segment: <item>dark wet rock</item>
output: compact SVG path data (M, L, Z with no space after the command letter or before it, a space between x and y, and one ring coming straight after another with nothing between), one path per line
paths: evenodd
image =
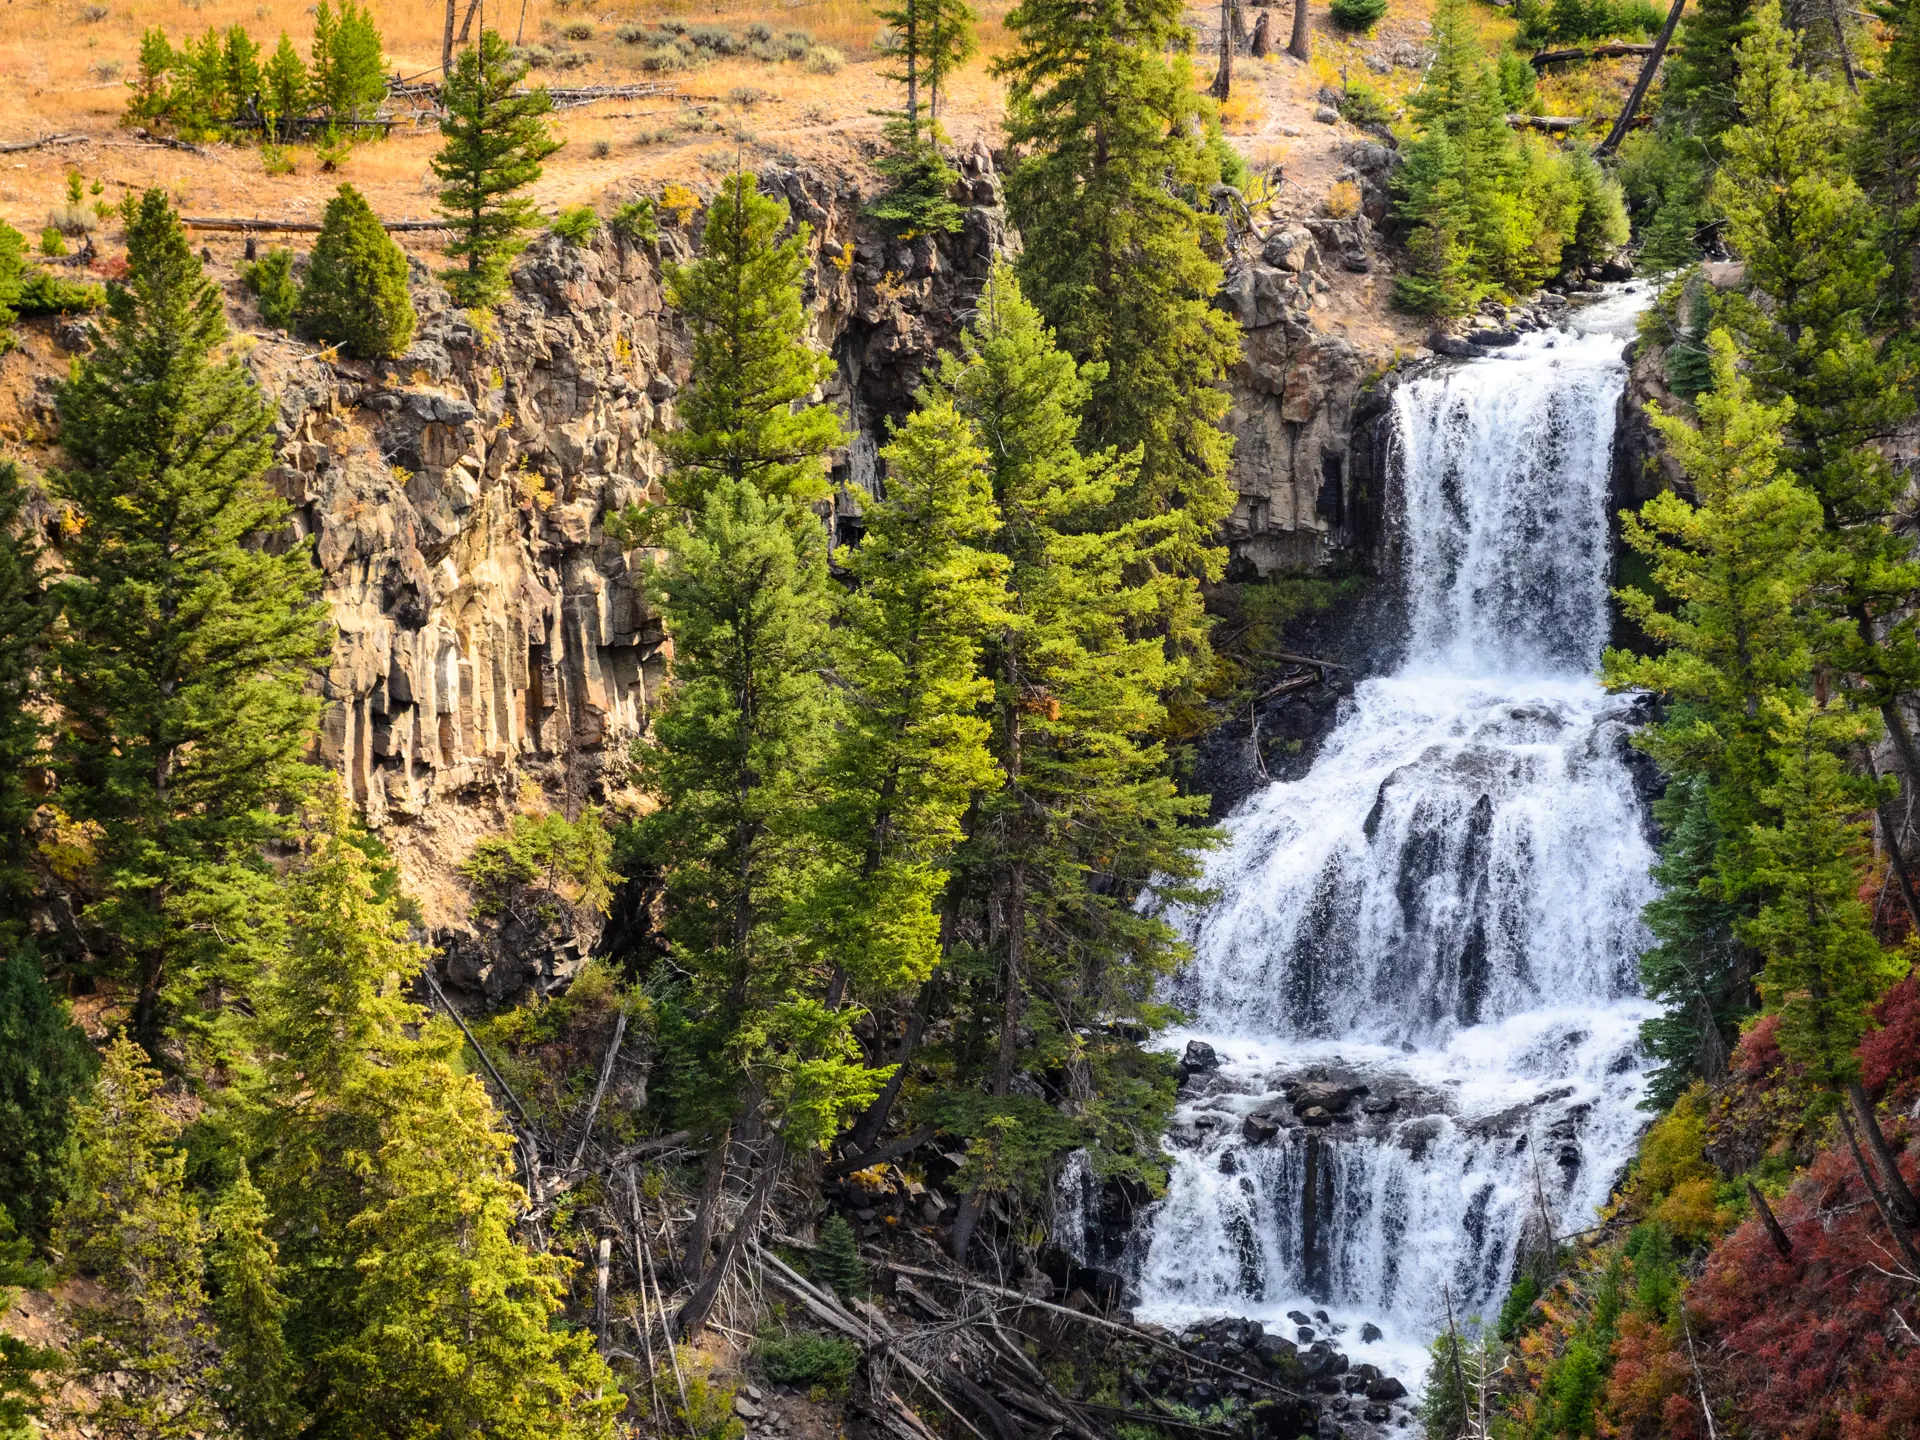
M1287 1319L1297 1325L1306 1325L1312 1323L1312 1317L1298 1310L1287 1312Z
M1383 1333L1379 1327L1371 1322L1367 1322L1361 1327L1360 1336L1362 1343L1374 1343L1383 1338Z
M1302 1344L1309 1344L1316 1339L1316 1331L1310 1326L1301 1326L1296 1329L1296 1339Z
M1282 1336L1275 1334L1263 1334L1249 1346L1250 1350L1262 1361L1271 1366L1286 1364L1291 1365L1296 1359L1298 1352L1296 1345Z
M1380 1096L1371 1096L1362 1102L1361 1107L1362 1112L1368 1115L1385 1115L1393 1113L1399 1108L1399 1099L1391 1094Z
M1367 1387L1366 1393L1371 1401L1390 1401L1404 1398L1408 1392L1403 1384L1397 1377L1383 1376L1372 1381Z
M1190 1039L1185 1048L1180 1063L1183 1070L1190 1072L1209 1072L1219 1069L1219 1060L1212 1046L1204 1041Z
M1280 1122L1272 1116L1260 1113L1249 1114L1243 1122L1242 1134L1249 1143L1262 1144L1270 1142L1278 1136L1281 1128Z
M1328 1325L1332 1324L1329 1313L1323 1309L1318 1309L1312 1312L1314 1318L1319 1321L1322 1325Z
M1325 1127L1334 1124L1334 1116L1320 1106L1312 1106L1301 1112L1299 1117L1304 1125L1315 1127Z

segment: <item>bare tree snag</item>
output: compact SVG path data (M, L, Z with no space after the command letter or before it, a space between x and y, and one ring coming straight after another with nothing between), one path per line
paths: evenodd
M1681 17L1686 0L1673 0L1670 10L1623 108L1612 129L1594 153L1604 156L1612 153L1625 137L1660 65Z
M1219 48L1219 65L1211 90L1212 95L1219 101L1225 102L1230 96L1232 79L1233 39L1233 20L1234 0L1221 0Z
M1872 1102L1860 1081L1854 1080L1847 1085L1847 1100L1862 1131L1895 1215L1909 1228L1920 1228L1920 1204L1898 1168L1897 1160L1878 1123Z
M1764 1195L1749 1178L1746 1182L1746 1189L1750 1202L1768 1233L1774 1248L1782 1259L1791 1259L1793 1251L1792 1242L1776 1219Z
M1295 0L1292 30L1287 52L1295 59L1304 63L1310 59L1310 19L1307 0Z
M443 75L450 74L454 39L454 23L456 0L445 0L441 67Z

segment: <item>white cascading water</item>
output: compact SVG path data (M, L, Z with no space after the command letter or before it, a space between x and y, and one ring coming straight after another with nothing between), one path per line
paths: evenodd
M1635 994L1652 855L1625 750L1633 702L1604 694L1593 677L1608 628L1606 503L1623 340L1642 297L1615 293L1563 328L1400 386L1393 412L1402 480L1408 652L1399 672L1360 684L1308 775L1255 795L1230 818L1207 878L1218 898L1204 911L1176 917L1195 951L1175 990L1193 1024L1168 1040L1210 1042L1221 1067L1187 1086L1175 1120L1171 1185L1134 1244L1141 1317L1171 1324L1230 1313L1280 1323L1290 1310L1328 1310L1348 1353L1414 1382L1449 1303L1461 1317L1498 1308L1527 1227L1572 1232L1591 1222L1635 1144L1644 1077L1636 1030L1651 1008ZM1322 1082L1354 1095L1344 1114L1304 1124L1281 1083ZM1360 1344L1368 1320L1385 1333Z

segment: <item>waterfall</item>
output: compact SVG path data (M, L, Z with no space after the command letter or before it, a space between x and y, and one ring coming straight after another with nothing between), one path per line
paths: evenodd
M1497 1310L1525 1235L1575 1231L1590 1223L1635 1145L1644 1080L1635 974L1652 856L1626 750L1635 703L1603 693L1593 677L1608 628L1606 505L1623 341L1641 297L1616 293L1562 329L1534 334L1502 353L1425 374L1394 394L1408 647L1398 672L1360 683L1307 776L1270 786L1233 813L1209 866L1210 906L1174 917L1194 951L1173 992L1193 1021L1170 1042L1207 1041L1219 1062L1186 1080L1169 1142L1175 1161L1167 1195L1151 1209L1132 1247L1142 1317L1172 1323L1228 1313L1282 1323L1288 1311L1320 1309L1352 1332L1372 1321L1382 1337L1343 1348L1412 1379L1449 1303L1460 1316Z

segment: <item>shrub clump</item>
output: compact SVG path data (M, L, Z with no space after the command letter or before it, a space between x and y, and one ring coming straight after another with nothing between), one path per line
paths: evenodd
M829 1285L839 1294L847 1295L865 1288L867 1278L864 1264L859 1256L857 1239L849 1222L835 1211L828 1216L820 1227L819 1240L810 1257L809 1270L814 1277Z
M1335 24L1342 29L1352 32L1364 32L1370 30L1387 12L1389 0L1332 0L1329 13Z
M788 1335L762 1335L757 1346L759 1363L767 1378L777 1383L799 1386L821 1385L836 1389L845 1385L851 1377L859 1356L857 1348L848 1340L817 1332L803 1331Z
M600 216L589 206L581 206L561 211L551 226L552 232L568 244L577 248L587 246L601 225Z
M293 251L285 248L273 248L258 261L242 266L241 277L243 285L257 297L262 321L269 326L283 330L291 330L298 312L300 292L292 277Z
M327 208L300 294L298 318L303 328L319 339L336 342L362 358L390 358L404 352L411 339L417 319L407 288L408 265L405 255L391 239L363 197L350 185L343 185Z

